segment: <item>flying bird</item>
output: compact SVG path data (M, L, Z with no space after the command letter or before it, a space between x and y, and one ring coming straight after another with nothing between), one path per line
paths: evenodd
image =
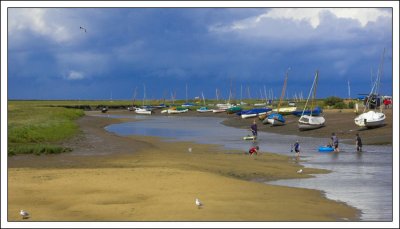
M26 219L29 218L29 213L27 211L21 210L20 209L20 214L22 217L22 219Z
M200 209L203 204L202 203L198 198L196 198L195 203L199 209Z
M86 31L87 33L86 29L80 26L80 29L84 30L86 34Z
M300 174L304 171L301 169L296 172L299 174Z

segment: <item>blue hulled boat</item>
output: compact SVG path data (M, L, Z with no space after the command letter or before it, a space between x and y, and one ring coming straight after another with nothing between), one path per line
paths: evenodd
M285 120L282 114L277 113L273 113L273 114L268 115L264 121L263 120L263 124L265 120L266 121L272 125L273 126L275 126L284 125L285 121Z
M304 114L303 113L303 111L299 111L299 110L292 112L292 114L297 116L306 115L316 116L320 116L323 112L323 110L319 107L314 108L311 112L311 110L304 110Z

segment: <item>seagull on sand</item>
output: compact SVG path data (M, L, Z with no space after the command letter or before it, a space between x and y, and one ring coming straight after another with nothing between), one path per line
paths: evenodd
M80 29L84 30L86 34L86 29L80 26Z
M304 171L301 169L296 172L299 174L300 174Z
M29 213L27 211L21 210L20 209L20 214L22 217L22 219L26 219L29 218Z
M199 209L202 205L203 205L201 201L197 198L196 197L195 203Z

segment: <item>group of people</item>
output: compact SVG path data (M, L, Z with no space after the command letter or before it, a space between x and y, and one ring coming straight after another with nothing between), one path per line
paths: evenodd
M338 152L340 151L339 146L339 140L335 133L332 133L330 143L327 145L334 148L334 152ZM296 140L296 142L292 145L291 146L291 152L295 151L295 155L297 159L300 155L300 144L298 140ZM355 142L357 152L361 152L362 150L362 143L361 138L357 132ZM255 120L254 120L252 126L251 124L250 130L252 131L253 137L253 143L254 143L257 137L257 125ZM259 146L254 146L249 149L248 153L251 155L255 154L256 155L258 154Z
M327 146L333 147L335 152L339 152L340 151L339 146L339 140L335 133L332 133L331 138L331 143ZM362 141L360 135L359 137L359 133L356 133L356 137L355 141L356 149L357 152L361 152L362 150Z

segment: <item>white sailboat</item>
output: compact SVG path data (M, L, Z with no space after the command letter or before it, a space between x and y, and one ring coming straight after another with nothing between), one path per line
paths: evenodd
M325 124L325 118L321 116L312 116L312 111L314 108L314 102L316 94L316 91L319 73L317 69L314 79L309 95L303 110L303 114L301 116L298 121L299 130L307 130L316 129L324 126ZM311 102L311 114L309 115L304 115L304 111L305 111L309 100L311 95L311 91L313 94Z
M382 111L383 110L378 111L376 110L380 105L379 94L380 78L382 74L383 62L385 50L384 48L381 60L381 62L378 71L376 80L372 87L371 91L368 97L367 102L364 108L364 113L360 115L354 119L356 125L361 127L372 128L379 127L384 125L386 116L385 115ZM373 103L374 110L369 110L371 111L366 112L367 110Z
M145 88L145 84L144 86L144 90L143 105L142 103L143 107L144 108L137 108L135 109L135 113L140 114L150 115L152 114L152 110L145 108L144 107L145 95L146 97L145 91L146 93Z
M199 112L202 113L208 112L210 112L214 111L210 109L205 106L205 101L203 91L202 94L203 104L204 106L196 110Z

